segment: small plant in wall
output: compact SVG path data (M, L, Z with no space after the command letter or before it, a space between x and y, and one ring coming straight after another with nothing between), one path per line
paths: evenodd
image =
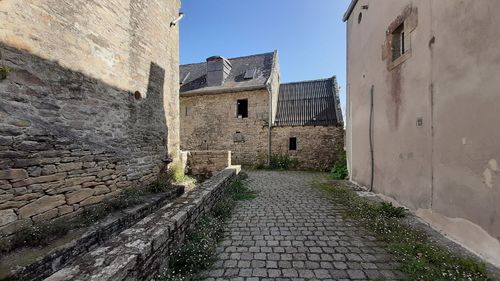
M8 67L3 65L0 65L0 81L2 81L6 79L11 71L12 70Z

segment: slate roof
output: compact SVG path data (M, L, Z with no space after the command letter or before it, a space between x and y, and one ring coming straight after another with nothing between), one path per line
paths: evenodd
M229 90L245 90L255 88L264 88L271 75L275 58L275 52L268 53L254 55L228 59L232 65L232 69L222 86L207 87L206 78L207 71L206 62L182 65L180 67L180 77L181 85L180 90L181 94L189 94L215 92ZM252 71L254 68L256 71L254 79L244 79L246 71Z
M278 100L278 107L275 122L275 126L340 126L343 124L338 95L338 88L335 76L334 77L329 79L307 81L283 84L281 85Z

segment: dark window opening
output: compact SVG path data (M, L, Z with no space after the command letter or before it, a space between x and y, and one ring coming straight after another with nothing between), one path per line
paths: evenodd
M404 23L402 23L392 34L392 49L393 61L405 54L405 38Z
M248 118L248 100L246 99L242 100L238 100L237 103L237 117L240 118Z
M360 24L362 20L362 16L363 16L361 12L360 12L358 16L358 24Z
M289 139L289 150L293 151L297 150L297 138L295 137L293 137Z

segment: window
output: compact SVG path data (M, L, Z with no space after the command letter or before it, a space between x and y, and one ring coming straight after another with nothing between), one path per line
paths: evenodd
M191 116L192 110L192 108L187 106L185 108L185 116Z
M237 131L233 136L233 142L237 143L240 142L245 142L245 140L244 136L241 132Z
M298 150L297 149L297 138L295 137L291 137L289 140L289 150L294 151Z
M248 101L247 99L243 99L241 100L237 100L237 117L240 118L248 118Z
M396 28L392 34L392 60L394 61L401 57L401 56L405 54L406 49L405 48L405 36L404 23L403 23L397 28Z

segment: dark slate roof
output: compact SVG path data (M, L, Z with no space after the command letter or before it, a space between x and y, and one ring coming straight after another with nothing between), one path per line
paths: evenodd
M180 89L181 94L213 92L229 90L238 90L262 87L265 87L268 80L272 72L275 58L275 52L268 53L260 54L255 55L228 59L232 65L232 69L222 86L207 87L206 80L206 62L182 65L180 67L180 80L182 82ZM254 79L244 79L246 72L254 69L256 70L255 77Z
M328 79L299 82L284 84L280 85L280 91L278 101L278 107L275 122L275 126L329 126L327 125L340 126L343 124L338 95L338 88L336 78L335 77Z

